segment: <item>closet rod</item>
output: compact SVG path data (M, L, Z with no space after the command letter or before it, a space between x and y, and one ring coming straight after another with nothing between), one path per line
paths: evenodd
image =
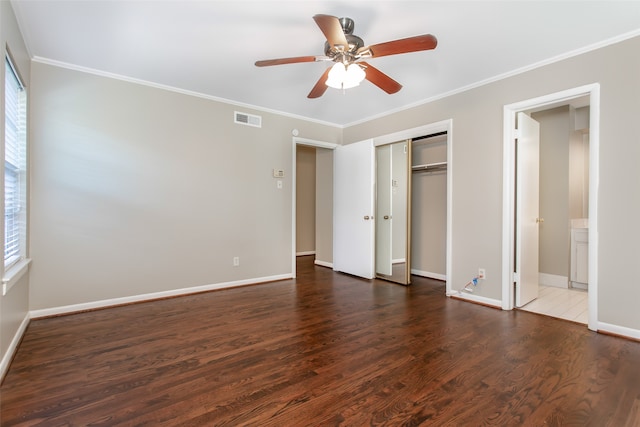
M447 162L436 162L438 163L433 163L417 165L413 165L412 167L412 171L423 171L430 170L428 171L442 170L446 170L447 168Z

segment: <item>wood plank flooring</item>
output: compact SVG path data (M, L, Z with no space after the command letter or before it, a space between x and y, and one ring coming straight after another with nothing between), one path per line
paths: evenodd
M365 425L508 426L640 426L640 343L591 332L582 325L521 311L501 311L445 297L443 283L415 276L410 288L382 281L366 281L313 265L313 257L300 257L298 279L199 294L60 317L32 321L0 390L1 426L13 426L361 426Z

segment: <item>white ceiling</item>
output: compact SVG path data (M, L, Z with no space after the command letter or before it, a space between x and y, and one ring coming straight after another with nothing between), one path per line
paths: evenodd
M353 0L349 1L137 0L11 0L31 56L37 60L119 76L338 125L348 125L433 98L614 40L640 34L640 1L369 1ZM355 19L355 33L368 45L428 33L439 38L436 50L371 59L370 63L403 85L401 92L389 95L368 82L345 92L329 88L322 98L312 99L306 97L329 63L323 62L293 64L259 68L254 66L255 60L323 54L324 36L311 17L317 13Z

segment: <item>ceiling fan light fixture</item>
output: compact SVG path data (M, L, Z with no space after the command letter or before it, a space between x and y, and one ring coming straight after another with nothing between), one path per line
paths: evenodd
M395 94L402 88L401 84L363 60L367 59L435 49L438 40L431 34L426 34L389 41L366 46L361 38L353 34L354 22L349 18L339 18L330 15L318 14L313 16L314 21L325 36L324 50L325 56L303 56L256 61L255 66L262 67L276 65L325 61L334 61L332 68L326 68L309 93L306 98L315 99L323 95L329 87L345 90L357 86L364 78L388 94Z
M365 71L357 64L346 65L340 62L334 64L329 73L326 83L327 86L338 89L348 89L359 85L366 77Z

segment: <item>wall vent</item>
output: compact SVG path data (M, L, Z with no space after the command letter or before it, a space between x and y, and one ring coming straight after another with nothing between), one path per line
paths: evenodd
M261 126L262 116L253 115L236 111L234 113L234 123L239 124L246 125L260 128Z

